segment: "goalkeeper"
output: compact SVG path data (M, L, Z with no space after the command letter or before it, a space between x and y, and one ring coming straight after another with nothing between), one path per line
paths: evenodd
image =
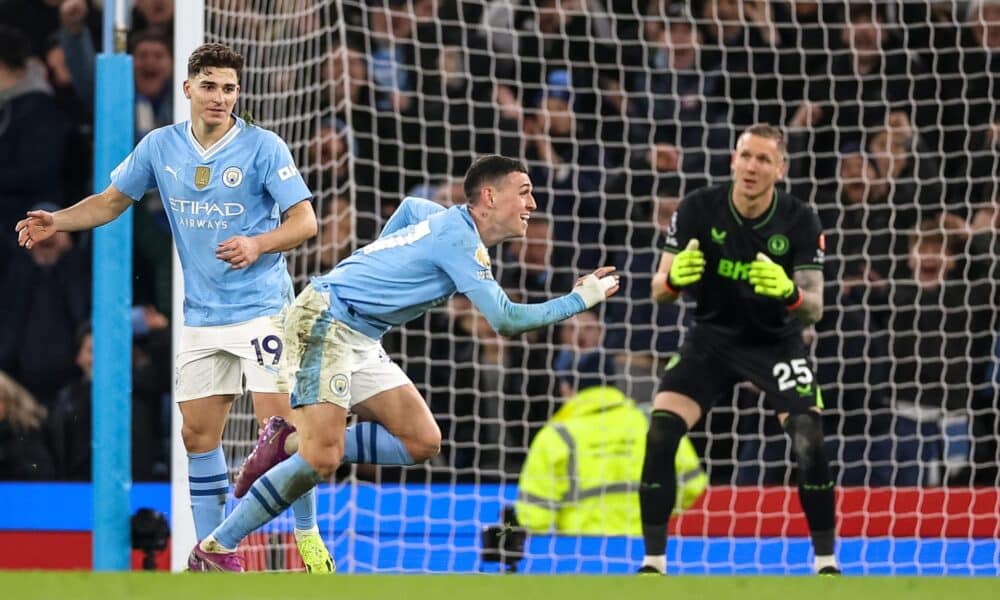
M811 532L817 574L840 574L834 554L835 514L833 483L823 449L822 396L809 365L809 353L802 339L802 328L820 320L823 310L822 287L823 237L817 216L801 201L774 188L785 172L785 144L781 131L768 125L754 125L741 134L731 160L732 183L700 189L684 198L668 229L664 252L652 285L652 294L657 302L674 302L683 290L696 302L695 322L678 354L668 363L654 401L639 492L645 554L640 573L666 573L666 528L675 500L676 476L673 458L685 434L720 398L729 397L733 385L748 380L766 392L767 401L791 438L797 467L800 500Z
M236 486L249 491L226 520L190 552L189 567L194 571L243 571L242 562L233 551L244 537L273 518L320 482L329 479L342 462L408 465L436 456L442 435L426 403L404 372L386 356L378 340L393 326L410 321L459 292L467 296L500 335L512 335L554 323L599 304L619 290L613 267L603 267L580 279L567 295L537 304L513 304L493 278L488 247L525 234L530 216L536 206L526 168L521 162L491 154L472 163L463 182L468 204L446 209L430 201L407 197L386 224L378 239L339 263L331 272L316 278L296 299L285 322L289 366L297 370L291 402L298 425L298 451L285 461L283 452L271 450L288 448L289 427L272 427L260 439ZM344 431L348 410L356 414L362 422Z

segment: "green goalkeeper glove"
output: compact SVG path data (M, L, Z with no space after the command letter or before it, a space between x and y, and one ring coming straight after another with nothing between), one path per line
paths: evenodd
M797 301L799 293L795 284L787 275L782 267L774 262L763 253L758 252L756 259L751 263L749 271L749 282L753 287L755 293L772 298L783 300L787 303L791 304Z
M685 249L681 251L674 257L668 277L669 286L675 290L679 290L699 281L705 269L705 261L703 252L699 250L699 243L697 239L691 239Z

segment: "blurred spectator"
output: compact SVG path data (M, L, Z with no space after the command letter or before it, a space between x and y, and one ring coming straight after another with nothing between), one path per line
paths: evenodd
M1000 93L1000 16L1000 4L981 0L969 2L960 46L942 58L940 68L945 79L943 87L943 149L945 153L945 174L949 177L950 195L957 202L973 202L990 201L1000 190L997 181L1000 174Z
M660 196L655 199L653 214L644 222L634 223L624 246L615 253L613 262L621 276L622 293L607 300L607 325L609 330L606 343L609 348L628 350L631 362L648 368L679 348L683 303L656 304L651 297L651 282L663 253L664 236L680 202L677 196ZM654 390L650 389L647 393L636 397L652 397Z
M313 136L308 149L309 155L308 168L305 172L306 181L315 196L322 198L332 194L343 194L347 192L347 186L350 182L350 158L353 153L354 135L349 126L337 116L325 116L320 120L319 129Z
M883 178L888 188L889 203L914 220L903 225L910 230L917 220L922 220L948 208L940 178L940 164L931 154L930 150L923 144L919 135L913 128L905 112L899 111L890 113L884 126L869 134L867 148L879 176Z
M92 99L85 101L79 97L73 83L64 49L57 35L48 40L45 62L48 70L48 79L53 89L56 106L68 119L65 156L73 159L63 160L63 171L61 175L63 186L63 200L59 204L66 205L88 195L93 190L89 184L92 176L93 130Z
M839 280L839 291L845 303L861 305L884 304L884 296L889 278L894 274L897 257L905 255L907 240L900 232L911 229L914 224L914 211L895 208L889 204L888 194L889 190L888 181L879 177L875 166L866 153L857 144L849 143L841 148L838 184L833 198L823 200L818 212L824 229L829 250L824 268L831 281ZM871 293L881 296L882 301L874 302Z
M723 98L722 79L718 73L702 71L697 63L698 51L702 44L701 33L679 4L670 6L666 20L651 20L646 23L644 33L650 52L646 65L629 80L628 126L630 146L636 148L629 163L633 170L652 171L659 176L676 173L692 178L691 189L709 178L728 175L731 150L727 110ZM649 196L653 191L652 182L642 189L634 180L631 190L632 195Z
M136 96L135 134L138 141L153 129L174 123L173 108L173 56L171 43L164 35L156 32L143 32L133 37L130 43L133 59Z
M534 2L510 3L510 9L502 2L487 11L486 18L490 48L496 59L494 78L501 83L496 88L496 102L507 118L519 122L522 108L531 104L544 87L551 71L568 71L574 94L573 108L589 123L598 110L598 95L603 91L621 92L620 68L613 48L603 40L609 40L610 27L604 15L591 9L586 0L538 0ZM588 57L588 60L575 60L574 57Z
M45 40L58 29L59 7L63 0L6 0L0 3L0 25L12 27L22 33L28 41L28 53L41 58L44 54Z
M518 522L532 532L577 535L640 535L641 525L635 495L640 482L648 422L646 414L609 381L614 374L613 362L598 349L579 347L561 352L555 365L560 382L561 406L533 441L519 479L519 491L516 506ZM699 458L686 436L680 445L675 459L679 483L676 511L680 512L694 504L707 486L708 476L701 470Z
M717 71L724 83L720 95L730 103L729 125L739 128L755 123L778 123L782 121L782 108L778 100L778 78L776 46L778 42L771 9L773 3L760 0L714 0L701 3L700 24L703 36L702 67L707 71ZM734 140L725 144L731 149L736 145Z
M139 32L149 30L155 30L161 35L169 39L173 39L174 15L174 0L134 0L132 15L132 30Z
M90 315L90 256L74 248L73 238L67 232L59 232L28 250L15 253L3 278L0 289L18 291L9 295L4 311L0 312L0 360L0 368L18 380L45 406L53 404L57 392L76 372L74 359L76 330ZM32 207L37 210L55 211L58 207L44 203Z
M53 478L54 472L51 455L45 439L44 423L47 412L45 408L35 401L29 392L5 373L0 370L0 480L29 481L49 480Z
M153 29L139 32L130 39L129 48L133 58L135 94L135 140L139 140L153 129L173 123L173 58L171 41L160 30ZM77 3L75 10L62 10L60 40L66 57L73 57L67 63L78 96L89 101L94 95L94 81L93 77L96 54L92 41L82 26L87 16L86 3Z
M790 128L802 134L810 134L807 143L790 139L790 151L804 159L801 149L806 148L816 155L816 163L805 170L815 177L831 179L837 164L833 160L836 148L847 142L861 142L866 129L884 126L888 121L888 113L898 111L907 115L917 131L934 126L938 122L935 104L932 99L934 89L933 80L920 60L903 52L887 25L884 5L867 2L849 2L844 25L840 31L840 42L846 50L836 53L830 65L830 72L810 82L808 94L798 106L789 122Z
M317 211L320 227L320 233L310 245L309 256L315 256L318 262L314 268L310 268L308 272L327 272L343 259L350 255L355 250L357 243L357 237L355 231L355 211L347 196L332 196L328 201L323 203L322 209Z
M136 346L133 351L133 390L131 408L131 470L134 481L164 480L168 475L168 466L170 426L161 418L163 397L169 395L171 380L169 368L165 368L170 358L170 335L166 318L151 307L137 307L132 310ZM81 375L63 387L49 416L56 480L90 481L92 470L92 416L93 338L89 322L82 325L77 335L76 359Z
M506 430L506 445L511 451L505 463L508 472L515 475L531 438L552 413L551 401L556 386L550 370L559 326L555 326L532 330L505 342L504 361L505 370L501 386L505 394L503 408ZM515 302L538 302L571 289L575 279L572 269L556 269L553 260L554 253L551 223L541 215L532 215L525 236L508 242L503 246L503 261L497 275L500 284Z
M572 101L573 91L568 70L550 71L543 91L534 98L533 105L538 107L523 119L527 145L526 154L531 178L535 186L533 194L538 205L538 211L552 216L552 237L555 243L552 259L552 265L567 266L583 271L593 270L602 264L603 251L600 245L604 232L603 213L605 202L600 192L602 177L596 144L579 145L576 140L584 136L579 128Z
M67 122L53 100L44 65L36 59L29 59L30 47L27 38L17 30L0 24L0 233L0 270L12 252L14 239L13 228L16 222L24 217L29 207L36 202L50 202L60 207L63 199L60 176L63 166Z
M969 231L966 223L954 215L944 214L940 218L924 220L910 237L907 265L911 277L896 282L892 291L892 308L887 324L894 364L893 373L897 471L895 481L896 485L938 485L947 481L963 483L958 477L968 477L967 467L971 456L969 433L972 404L972 386L984 380L998 315L992 305L989 280L969 280L966 275ZM965 432L956 435L952 429Z
M435 358L431 372L429 400L432 411L442 431L442 456L456 475L463 480L474 480L480 476L495 477L499 475L500 445L499 388L501 384L500 375L503 365L503 342L465 296L456 295L449 300L446 317L438 322L440 330L447 331L449 335L434 338L431 343L431 356Z

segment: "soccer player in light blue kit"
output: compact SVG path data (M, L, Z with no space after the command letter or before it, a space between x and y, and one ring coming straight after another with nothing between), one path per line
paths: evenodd
M283 254L316 234L317 225L308 190L285 143L273 133L250 124L232 115L238 96L243 57L221 44L204 44L190 55L184 93L190 100L191 120L151 131L111 174L111 186L71 207L52 213L34 210L16 226L20 244L29 248L58 231L75 231L93 228L115 219L154 186L159 189L183 268L185 293L183 334L176 359L176 397L183 418L182 435L189 459L189 482L197 539L205 538L223 519L229 483L227 466L221 446L222 434L234 395L242 393L244 376L253 397L256 415L262 424L273 415L290 416L289 381L282 373L284 351L283 312L294 296ZM294 506L297 542L308 571L331 572L334 567L316 526L314 495L304 495Z
M467 172L463 186L469 204L446 209L430 201L407 197L389 220L379 238L340 262L331 272L317 278L297 297L285 321L289 367L296 370L292 402L298 427L298 452L266 471L253 474L249 492L219 528L192 550L188 567L198 571L243 571L242 562L234 551L240 541L320 482L330 478L342 461L408 465L436 456L442 435L426 403L401 368L386 357L379 340L392 327L411 320L459 292L467 296L498 333L509 336L554 323L597 305L619 290L613 267L604 267L580 279L569 294L539 304L513 304L493 278L487 247L524 235L531 213L536 207L527 171L522 162L493 155L478 159ZM348 408L363 421L344 431ZM254 453L271 444L262 437Z

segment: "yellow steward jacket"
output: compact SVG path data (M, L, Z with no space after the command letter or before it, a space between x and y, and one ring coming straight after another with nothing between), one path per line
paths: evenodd
M520 524L533 532L555 532L574 535L641 535L638 494L648 427L648 416L617 388L600 386L585 389L565 403L534 439L520 475L518 496L515 506ZM707 476L701 469L698 455L689 439L684 437L675 458L678 480L677 512L691 506L707 487Z

